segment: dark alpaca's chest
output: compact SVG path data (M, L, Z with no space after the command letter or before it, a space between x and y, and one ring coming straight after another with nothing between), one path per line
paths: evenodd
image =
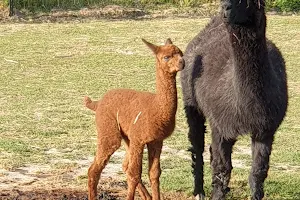
M218 75L210 76L209 77L204 71L201 76L193 82L193 86L195 99L200 109L208 120L208 121L228 138L234 138L239 135L256 132L270 131L271 132L279 126L285 114L287 106L287 96L286 83L283 79L280 87L275 87L273 82L267 85L259 91L255 91L249 92L249 88L244 88L240 87L237 89L233 82L233 78L228 73Z

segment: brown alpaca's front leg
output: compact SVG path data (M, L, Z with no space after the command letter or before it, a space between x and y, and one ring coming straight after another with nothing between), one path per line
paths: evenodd
M138 144L132 144L131 142L129 149L129 158L130 158L127 170L127 175L128 191L126 200L134 200L135 191L137 186L141 179L142 168L142 164L143 150L144 145Z
M161 174L160 161L160 157L162 149L163 141L159 141L150 143L147 145L148 149L149 169L149 174L152 192L153 200L160 200L159 178Z
M137 186L137 190L139 194L143 200L152 200L152 198L148 191L142 182L142 180L140 180ZM127 145L124 147L126 147L126 151L125 158L122 165L123 170L126 174L128 168L129 162L129 155L128 151L129 147L129 143L128 139L124 139Z

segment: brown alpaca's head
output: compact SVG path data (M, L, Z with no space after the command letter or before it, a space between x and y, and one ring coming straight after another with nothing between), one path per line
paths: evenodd
M183 55L182 51L177 47L178 46L173 45L172 41L169 39L166 40L165 45L159 46L153 44L146 41L147 40L142 39L143 42L152 50L156 57L157 63L157 67L166 72L171 74L175 74L179 71L181 71L184 67L184 61L182 57Z

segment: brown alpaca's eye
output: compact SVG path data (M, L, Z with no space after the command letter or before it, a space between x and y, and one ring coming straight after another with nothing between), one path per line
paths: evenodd
M166 63L170 58L170 56L166 56L163 58Z

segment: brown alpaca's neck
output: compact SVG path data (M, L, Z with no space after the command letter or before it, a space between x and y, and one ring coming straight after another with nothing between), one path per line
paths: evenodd
M265 32L266 20L264 15L260 21L261 22L257 22L256 27L248 27L232 25L227 27L229 32L232 50L231 52L233 60L235 74L234 78L235 78L234 82L239 91L247 95L250 93L255 93L260 92L263 88L263 83L264 77L268 71L269 64L268 61L268 54L267 50Z
M163 71L157 67L156 74L156 104L158 105L159 113L160 111L162 117L167 118L174 117L176 113L177 107L177 99L176 78L176 74L172 74L172 75L168 73Z

